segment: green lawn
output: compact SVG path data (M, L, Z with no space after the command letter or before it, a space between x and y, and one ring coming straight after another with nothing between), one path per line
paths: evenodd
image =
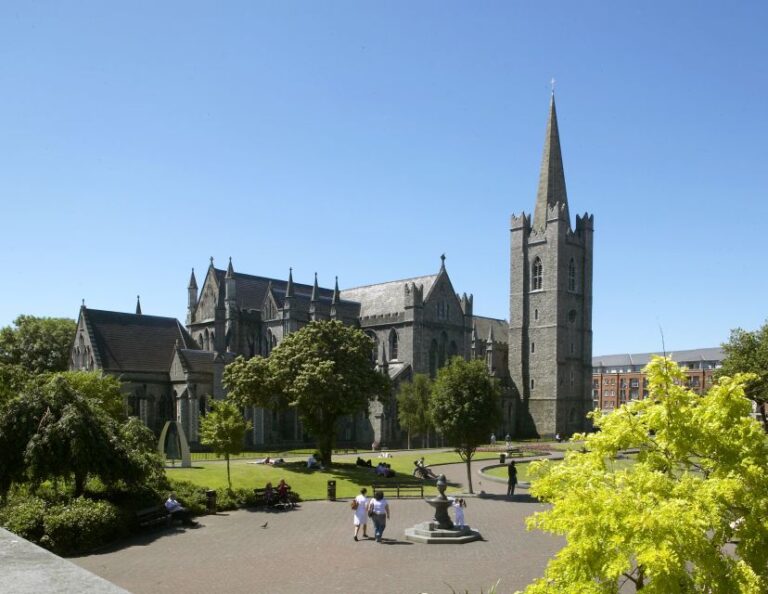
M249 489L264 486L268 481L277 484L282 477L305 500L326 498L328 480L336 480L337 498L353 498L362 486L370 487L372 482L388 481L394 483L425 484L425 496L438 494L433 481L422 481L411 476L417 455L406 452L394 452L393 457L382 461L388 462L398 475L389 479L379 479L371 469L355 466L355 456L335 458L334 468L325 471L307 470L305 460L290 461L282 466L275 467L259 464L250 464L243 460L231 461L232 487ZM166 473L169 478L189 481L197 485L209 488L227 488L226 465L223 461L195 462L192 469L167 468ZM437 451L424 454L426 465L462 462L455 452ZM474 460L482 460L497 459L497 455L490 453L479 453ZM371 456L372 464L376 465L381 459ZM459 485L449 485L448 491L457 490ZM439 475L439 466L433 469ZM365 455L361 455L365 460L370 459Z

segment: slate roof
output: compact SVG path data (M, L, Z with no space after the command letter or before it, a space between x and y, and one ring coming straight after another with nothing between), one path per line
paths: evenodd
M662 355L661 351L654 353L626 354L605 355L593 357L592 362L592 367L605 367L618 368L632 366L643 366L649 363L652 355ZM718 347L673 351L668 352L667 355L674 361L678 363L682 363L702 361L713 361L718 362L723 360L724 356L723 348Z
M104 370L115 372L153 372L168 373L173 359L176 340L182 348L195 349L197 346L182 324L174 318L125 313L92 309L83 307L82 311L86 324Z
M417 286L422 285L424 298L428 295L439 274L430 275L347 289L341 290L340 295L343 300L361 303L360 313L361 317L384 314L399 313L404 309L404 285L413 283Z
M226 353L218 354L213 352L193 349L180 349L179 354L187 371L192 372L213 374L215 365L215 361L217 356L223 357L226 363L231 362L236 356L231 353Z
M233 272L236 288L236 301L238 309L261 309L270 283L279 307L283 305L287 284L287 280L282 280ZM313 286L293 282L294 298L310 301ZM222 299L224 298L224 292L226 271L214 268ZM333 289L319 287L319 300L330 302L333 294Z
M498 319L480 316L473 316L473 322L476 332L476 337L478 341L486 342L488 338L490 328L493 327L494 341L498 343L508 343L509 326L507 321L502 319Z

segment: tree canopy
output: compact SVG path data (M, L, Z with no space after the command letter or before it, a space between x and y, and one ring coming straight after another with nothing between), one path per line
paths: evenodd
M248 360L238 358L224 370L224 383L234 401L272 409L289 408L295 409L305 430L315 438L324 464L331 465L338 420L344 416L366 410L372 398L386 394L389 389L388 379L373 369L370 357L373 341L358 329L346 326L338 321L314 321L288 336L275 348L267 359L255 358Z
M672 361L656 356L645 370L649 383L649 398L629 403L609 414L591 413L598 432L585 437L584 452L568 452L563 463L545 462L532 463L532 494L553 507L530 517L527 526L565 536L567 545L549 562L544 576L525 589L526 594L588 593L617 593L625 581L633 582L635 589L662 594L678 592L739 593L768 592L768 473L765 462L768 457L768 445L760 425L749 416L751 405L744 392L745 376L724 377L703 397L684 387L685 376ZM617 458L627 449L639 450L634 464ZM735 557L727 552L725 544L738 539Z
M480 360L466 361L460 357L453 357L447 366L439 369L433 386L429 412L435 427L457 451L466 464L469 492L473 493L471 470L471 460L478 445L486 442L489 434L497 424L500 417L499 388L494 379L489 375L484 362Z
M11 326L0 328L0 363L17 365L29 373L38 374L46 372L65 371L68 367L71 349L76 329L76 321L65 318L51 318L20 315Z
M721 368L716 371L716 377L732 376L738 373L750 373L754 376L745 384L745 394L756 403L756 407L762 416L764 430L768 433L768 322L752 333L739 328L732 330L729 341L722 345L725 355Z
M236 455L242 451L246 432L251 428L252 424L244 419L241 409L232 402L224 401L217 401L212 403L210 412L201 419L200 426L201 443L212 447L217 456L224 456L227 464L227 476L229 489L232 489L230 470L230 455Z
M415 374L412 381L402 383L397 396L398 404L398 418L400 425L406 429L409 449L410 449L412 433L428 439L428 433L432 425L429 413L429 404L432 386L429 376L422 374Z
M44 382L30 382L19 396L10 401L0 414L0 495L4 495L13 483L29 482L35 486L48 479L73 480L76 496L82 493L88 476L99 476L107 485L121 480L131 484L141 483L152 475L157 476L159 460L153 456L152 450L131 450L149 442L149 437L134 423L122 425L103 410L96 399L78 392L75 385L62 374L56 374Z

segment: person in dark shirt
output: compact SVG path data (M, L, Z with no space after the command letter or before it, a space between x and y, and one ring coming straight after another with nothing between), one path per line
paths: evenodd
M513 496L514 494L515 487L517 483L517 471L516 466L514 461L511 461L508 467L508 487L507 496Z

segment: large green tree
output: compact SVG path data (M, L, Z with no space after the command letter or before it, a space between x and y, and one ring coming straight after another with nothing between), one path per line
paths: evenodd
M685 376L672 361L656 356L645 370L649 384L649 398L629 403L609 414L591 413L598 432L585 437L584 452L568 452L563 463L544 462L532 464L532 494L553 507L530 517L527 526L565 536L566 545L547 566L544 576L528 587L525 594L618 593L625 582L632 582L634 589L661 594L690 592L756 594L768 591L768 443L760 425L749 416L751 405L744 393L744 377L724 377L703 397L684 387ZM630 463L619 455L626 449L638 449L637 459ZM724 545L737 540L735 556Z
M488 434L496 427L500 417L499 390L497 383L488 373L484 362L480 360L466 361L460 357L454 357L448 364L439 370L433 385L430 407L430 415L435 427L457 451L466 464L469 492L473 493L471 462L478 445L486 442Z
M224 401L212 402L211 409L207 415L201 419L200 427L201 443L212 447L217 456L224 456L226 461L228 485L230 492L232 488L230 470L230 456L239 454L243 450L245 434L252 427L251 423L245 420L241 409L232 402Z
M28 482L35 486L48 479L60 479L73 482L75 495L81 495L88 476L97 476L109 485L123 480L130 484L140 484L152 474L156 475L158 460L147 451L133 452L130 446L147 442L146 434L133 425L121 425L105 411L94 398L83 395L63 376L57 375L44 382L30 382L19 396L10 401L0 413L0 495L4 496L12 484Z
M267 359L254 358L249 360L239 358L225 368L224 381L232 399L242 405L249 404L272 409L295 408L305 430L314 437L324 464L331 465L338 420L345 416L366 410L371 399L385 395L389 390L388 379L372 368L370 355L374 342L359 329L346 326L338 321L315 321L288 336L275 348Z
M432 426L429 410L429 404L432 386L430 378L424 374L416 374L411 382L405 382L401 384L397 395L398 405L398 418L400 425L407 430L407 445L410 450L412 434L422 435L423 444L428 448L429 431Z
M47 372L64 371L68 368L70 352L76 329L76 321L65 318L51 318L20 315L11 326L0 328L0 363L17 365L33 375Z
M731 331L729 341L722 345L725 355L721 368L716 371L716 377L731 376L737 373L750 373L754 376L745 384L745 394L756 403L756 407L762 416L764 430L768 433L768 322L757 330L752 332L738 328Z

